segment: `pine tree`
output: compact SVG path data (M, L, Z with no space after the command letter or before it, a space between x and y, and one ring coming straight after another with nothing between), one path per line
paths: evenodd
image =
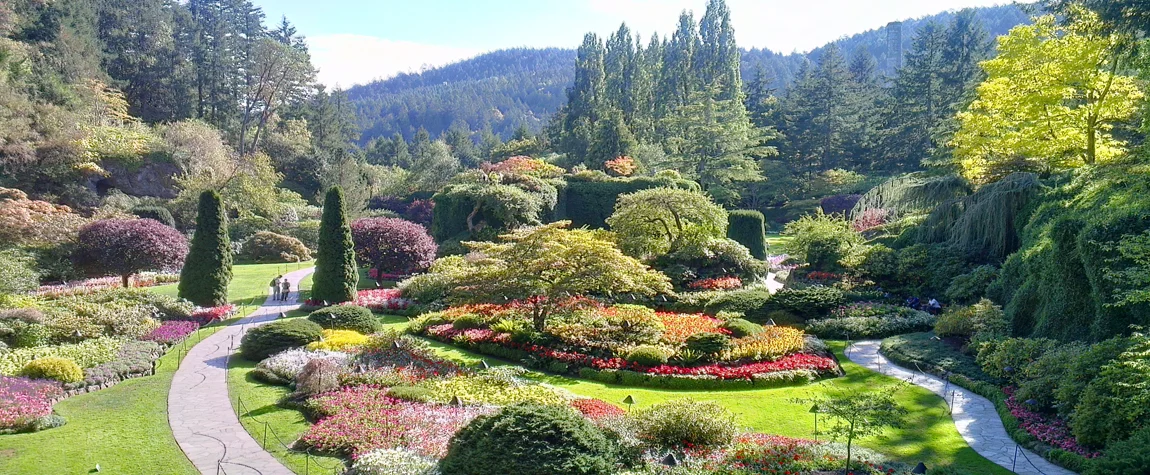
M622 112L617 109L612 109L605 113L605 117L598 121L594 139L586 161L587 167L595 169L602 169L605 162L625 155L630 155L637 144L633 135L625 123Z
M697 73L699 82L704 85L720 84L719 100L740 99L742 92L742 85L740 69L740 53L735 40L733 28L730 22L730 12L724 0L709 0L705 13L700 22L699 29L700 40L698 53L692 64Z
M884 113L884 121L887 129L882 143L883 154L888 168L904 169L918 167L922 160L932 155L937 144L933 139L937 126L951 113L943 97L943 79L946 66L942 54L945 42L945 31L939 24L931 22L920 28L912 42L912 48L906 57L906 65L900 69L891 93L891 99Z
M660 81L656 96L656 117L661 119L678 106L686 104L692 92L696 89L693 63L699 41L695 23L691 12L685 11L680 15L679 26L664 49L663 62L660 74Z
M345 208L344 192L338 185L328 190L325 198L319 233L319 238L312 292L312 299L333 304L349 301L355 299L359 276L355 260L354 245Z
M604 52L602 41L593 33L588 33L578 50L574 82L567 92L568 102L556 117L561 122L559 136L556 141L560 151L566 153L576 162L583 162L590 152L594 139L595 123L599 118L603 109L605 92Z
M223 305L228 302L228 286L232 277L232 252L227 227L227 220L221 196L215 191L210 190L202 192L200 198L195 232L189 252L182 269L178 289L179 297L186 299L199 306L208 307Z

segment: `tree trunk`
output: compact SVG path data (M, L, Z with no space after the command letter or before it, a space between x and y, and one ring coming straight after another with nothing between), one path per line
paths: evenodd
M121 276L122 278L122 284L123 288L127 289L130 288L130 280L131 274L126 274Z
M1087 165L1091 165L1095 163L1096 159L1096 133L1097 135L1096 119L1092 117L1088 119L1087 144L1087 150L1084 160Z
M850 468L851 458L851 452L854 434L854 424L853 420L850 424L847 443L847 448L846 465L845 469L849 472Z
M466 220L469 232L474 232L474 225L473 221L475 216L477 215L481 208L481 205L478 201L469 215L468 215Z

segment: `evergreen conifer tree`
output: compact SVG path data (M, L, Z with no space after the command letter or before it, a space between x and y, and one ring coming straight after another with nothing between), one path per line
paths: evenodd
M179 297L186 299L199 306L208 307L223 305L228 302L228 286L232 277L232 255L223 203L219 194L211 189L202 193L200 198L195 232L188 256L182 269L178 289Z
M333 304L349 301L355 298L358 281L358 271L355 260L354 244L346 212L343 191L338 185L328 190L325 198L319 233L318 248L312 292L312 299Z

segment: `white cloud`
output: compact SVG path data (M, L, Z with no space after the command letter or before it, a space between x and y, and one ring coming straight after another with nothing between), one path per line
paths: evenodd
M766 48L779 52L807 51L839 38L884 26L887 22L931 15L947 10L1010 3L1002 0L766 0L727 0L739 46ZM626 22L631 28L647 37L654 30L662 36L672 33L677 25L677 18L682 9L693 10L697 22L705 10L707 0L588 0L589 7L604 17L603 21Z
M483 51L477 49L452 47L391 40L371 36L348 34L335 34L309 37L308 41L313 63L319 70L318 78L321 83L333 87L337 86L346 88L358 84L365 84L377 79L384 79L403 72L415 72L427 67L436 67L474 56Z

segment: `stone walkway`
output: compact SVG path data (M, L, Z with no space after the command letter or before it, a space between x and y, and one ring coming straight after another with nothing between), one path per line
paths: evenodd
M169 422L176 440L183 451L201 473L212 475L293 475L292 471L286 468L245 431L232 408L227 386L227 363L229 355L238 349L243 333L250 328L275 320L280 314L298 308L298 283L314 270L310 268L289 273L284 276L292 283L292 290L287 301L267 301L257 311L203 340L189 351L174 376L168 399Z
M1071 471L1048 462L1040 456L1026 449L1018 449L1016 444L1007 433L993 403L985 398L934 376L900 367L892 363L879 353L880 341L858 341L848 348L847 355L851 361L882 374L907 381L929 390L951 402L952 416L958 431L972 449L997 464L1020 475L1075 475Z

